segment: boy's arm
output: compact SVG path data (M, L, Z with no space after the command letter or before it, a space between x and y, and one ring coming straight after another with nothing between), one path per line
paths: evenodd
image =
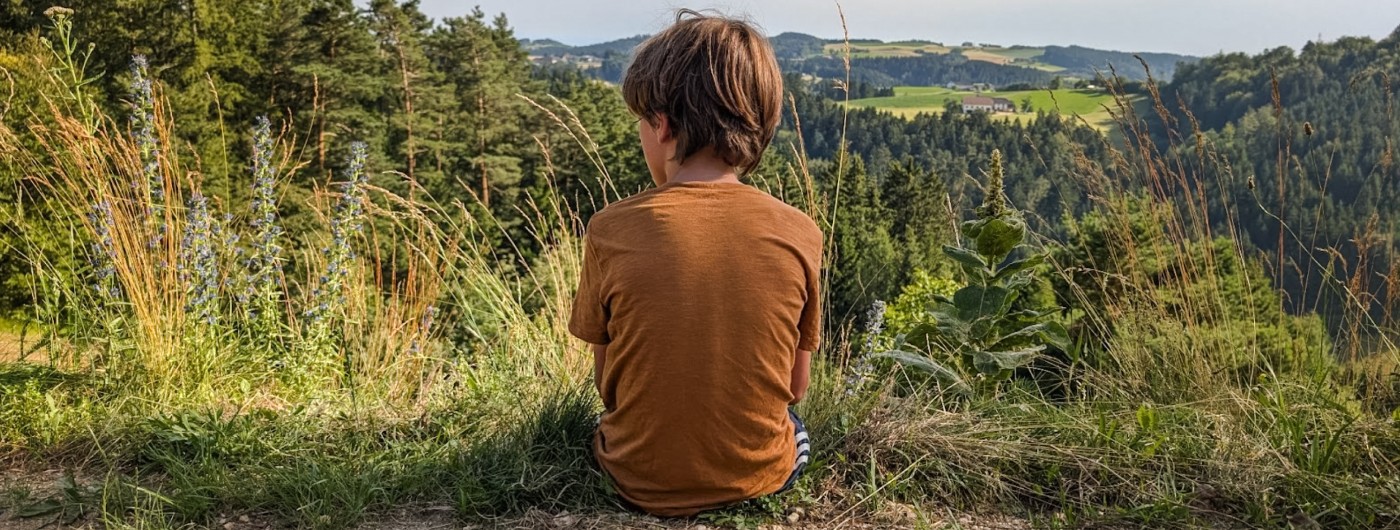
M804 398L810 382L810 372L811 352L803 350L796 350L796 357L791 376L790 388L793 395L793 400L789 404L796 404Z
M810 368L812 353L818 348L820 341L822 313L821 280L822 247L821 232L814 227L813 238L809 243L815 250L808 253L803 261L805 280L805 304L799 317L798 328L799 337L796 345L795 358L791 376L790 389L793 396L792 404L796 404L804 398L810 382Z
M610 310L601 286L602 276L598 261L598 256L593 248L591 237L585 236L583 261L580 272L579 286L576 292L568 328L572 334L590 344L594 357L594 379L601 392L601 374L605 362L606 346L611 340L608 330L608 323L610 319Z
M594 357L594 379L595 385L600 395L602 394L601 381L601 377L605 364L607 346L602 344L591 344Z

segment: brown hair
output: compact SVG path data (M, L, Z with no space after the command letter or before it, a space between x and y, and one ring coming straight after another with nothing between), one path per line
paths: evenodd
M677 160L682 161L707 147L714 147L717 156L746 173L753 169L772 140L781 116L783 84L781 72L769 42L753 25L741 20L683 9L678 14L676 23L639 45L624 77L622 92L629 109L636 115L651 122L660 114L668 116L677 144Z

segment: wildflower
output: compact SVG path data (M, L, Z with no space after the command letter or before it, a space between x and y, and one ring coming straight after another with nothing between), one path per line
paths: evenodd
M197 320L212 325L217 323L217 298L221 282L215 245L220 238L220 228L210 213L208 201L199 191L193 193L181 246L181 265L180 276L185 286L187 295L186 310Z
M867 316L866 340L864 349L860 352L852 369L846 380L847 394L852 396L858 387L862 385L873 371L873 365L870 360L870 355L875 353L876 339L884 330L884 320L886 304L883 300L875 300L872 305Z
M155 105L152 81L148 75L149 67L146 57L142 55L136 55L132 57L131 72L132 79L130 89L132 100L132 112L131 121L132 135L138 149L143 166L142 170L143 180L148 196L147 220L155 227L153 238L150 243L151 249L159 246L165 230L162 206L165 199L164 177L161 171L159 141L156 135L154 110ZM132 185L140 187L138 183Z
M104 200L93 205L93 211L89 213L89 221L93 227L95 240L91 246L91 258L96 276L94 289L99 296L113 298L120 296L120 291L116 283L115 256L115 249L111 230L115 223L110 203Z
M331 240L329 246L322 250L327 257L326 267L321 277L322 281L315 291L314 298L317 302L307 313L315 336L323 336L326 331L326 319L334 308L342 307L346 304L343 292L345 280L351 272L350 268L355 258L351 243L352 238L361 233L364 209L363 188L368 182L368 176L364 169L367 156L366 145L360 142L351 144L351 153L345 173L347 179L342 184L345 189L335 207L331 223Z
M56 5L48 8L42 12L44 16L51 19L70 16L74 14L74 10Z
M261 116L256 119L253 134L253 153L252 224L253 232L245 265L249 274L244 288L238 297L240 305L247 311L246 316L250 319L263 319L267 324L268 332L274 324L269 320L275 314L280 296L279 282L283 265L281 239L284 230L278 223L278 210L276 192L276 168L272 165L273 145L270 120Z

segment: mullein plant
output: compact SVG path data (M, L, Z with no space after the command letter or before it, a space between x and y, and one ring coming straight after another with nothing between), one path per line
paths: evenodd
M1008 206L1003 187L1004 177L1000 150L992 152L986 199L976 212L978 218L963 223L961 231L963 246L944 246L944 253L961 267L967 283L950 297L936 295L920 321L908 332L895 337L893 348L876 356L890 359L906 367L929 373L945 387L966 394L974 386L993 389L1033 361L1049 347L1068 352L1072 349L1066 329L1054 318L1058 308L1019 307L1017 303L1024 289L1036 282L1036 267L1045 261L1045 254L1024 244L1030 234L1021 213ZM1013 259L1019 253L1025 257Z
M313 354L327 354L335 344L332 334L343 320L347 304L346 287L356 256L352 246L353 239L362 233L365 207L364 188L368 183L368 175L365 169L367 150L365 143L356 142L351 145L349 158L342 185L344 189L334 209L330 223L331 241L321 252L325 261L325 269L318 279L309 307L304 313L305 321L304 336L309 352Z
M282 276L284 263L282 241L284 232L279 222L276 189L277 172L273 163L274 143L269 119L260 116L256 120L253 132L253 181L251 207L251 237L243 264L246 275L242 278L237 297L242 316L254 340L269 351L279 343L284 330L281 307L283 300ZM230 235L225 245L241 255L241 246L237 244L236 236Z

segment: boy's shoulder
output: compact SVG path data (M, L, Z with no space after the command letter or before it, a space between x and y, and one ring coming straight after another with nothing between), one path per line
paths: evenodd
M767 217L766 221L775 221L785 228L799 230L804 236L813 237L819 242L823 236L815 220L805 212L752 185L746 183L731 189L738 195L745 198L750 206L755 206ZM612 226L633 222L636 215L647 215L648 206L670 188L663 186L649 189L609 204L592 216L588 223L588 231L601 231L608 232Z

